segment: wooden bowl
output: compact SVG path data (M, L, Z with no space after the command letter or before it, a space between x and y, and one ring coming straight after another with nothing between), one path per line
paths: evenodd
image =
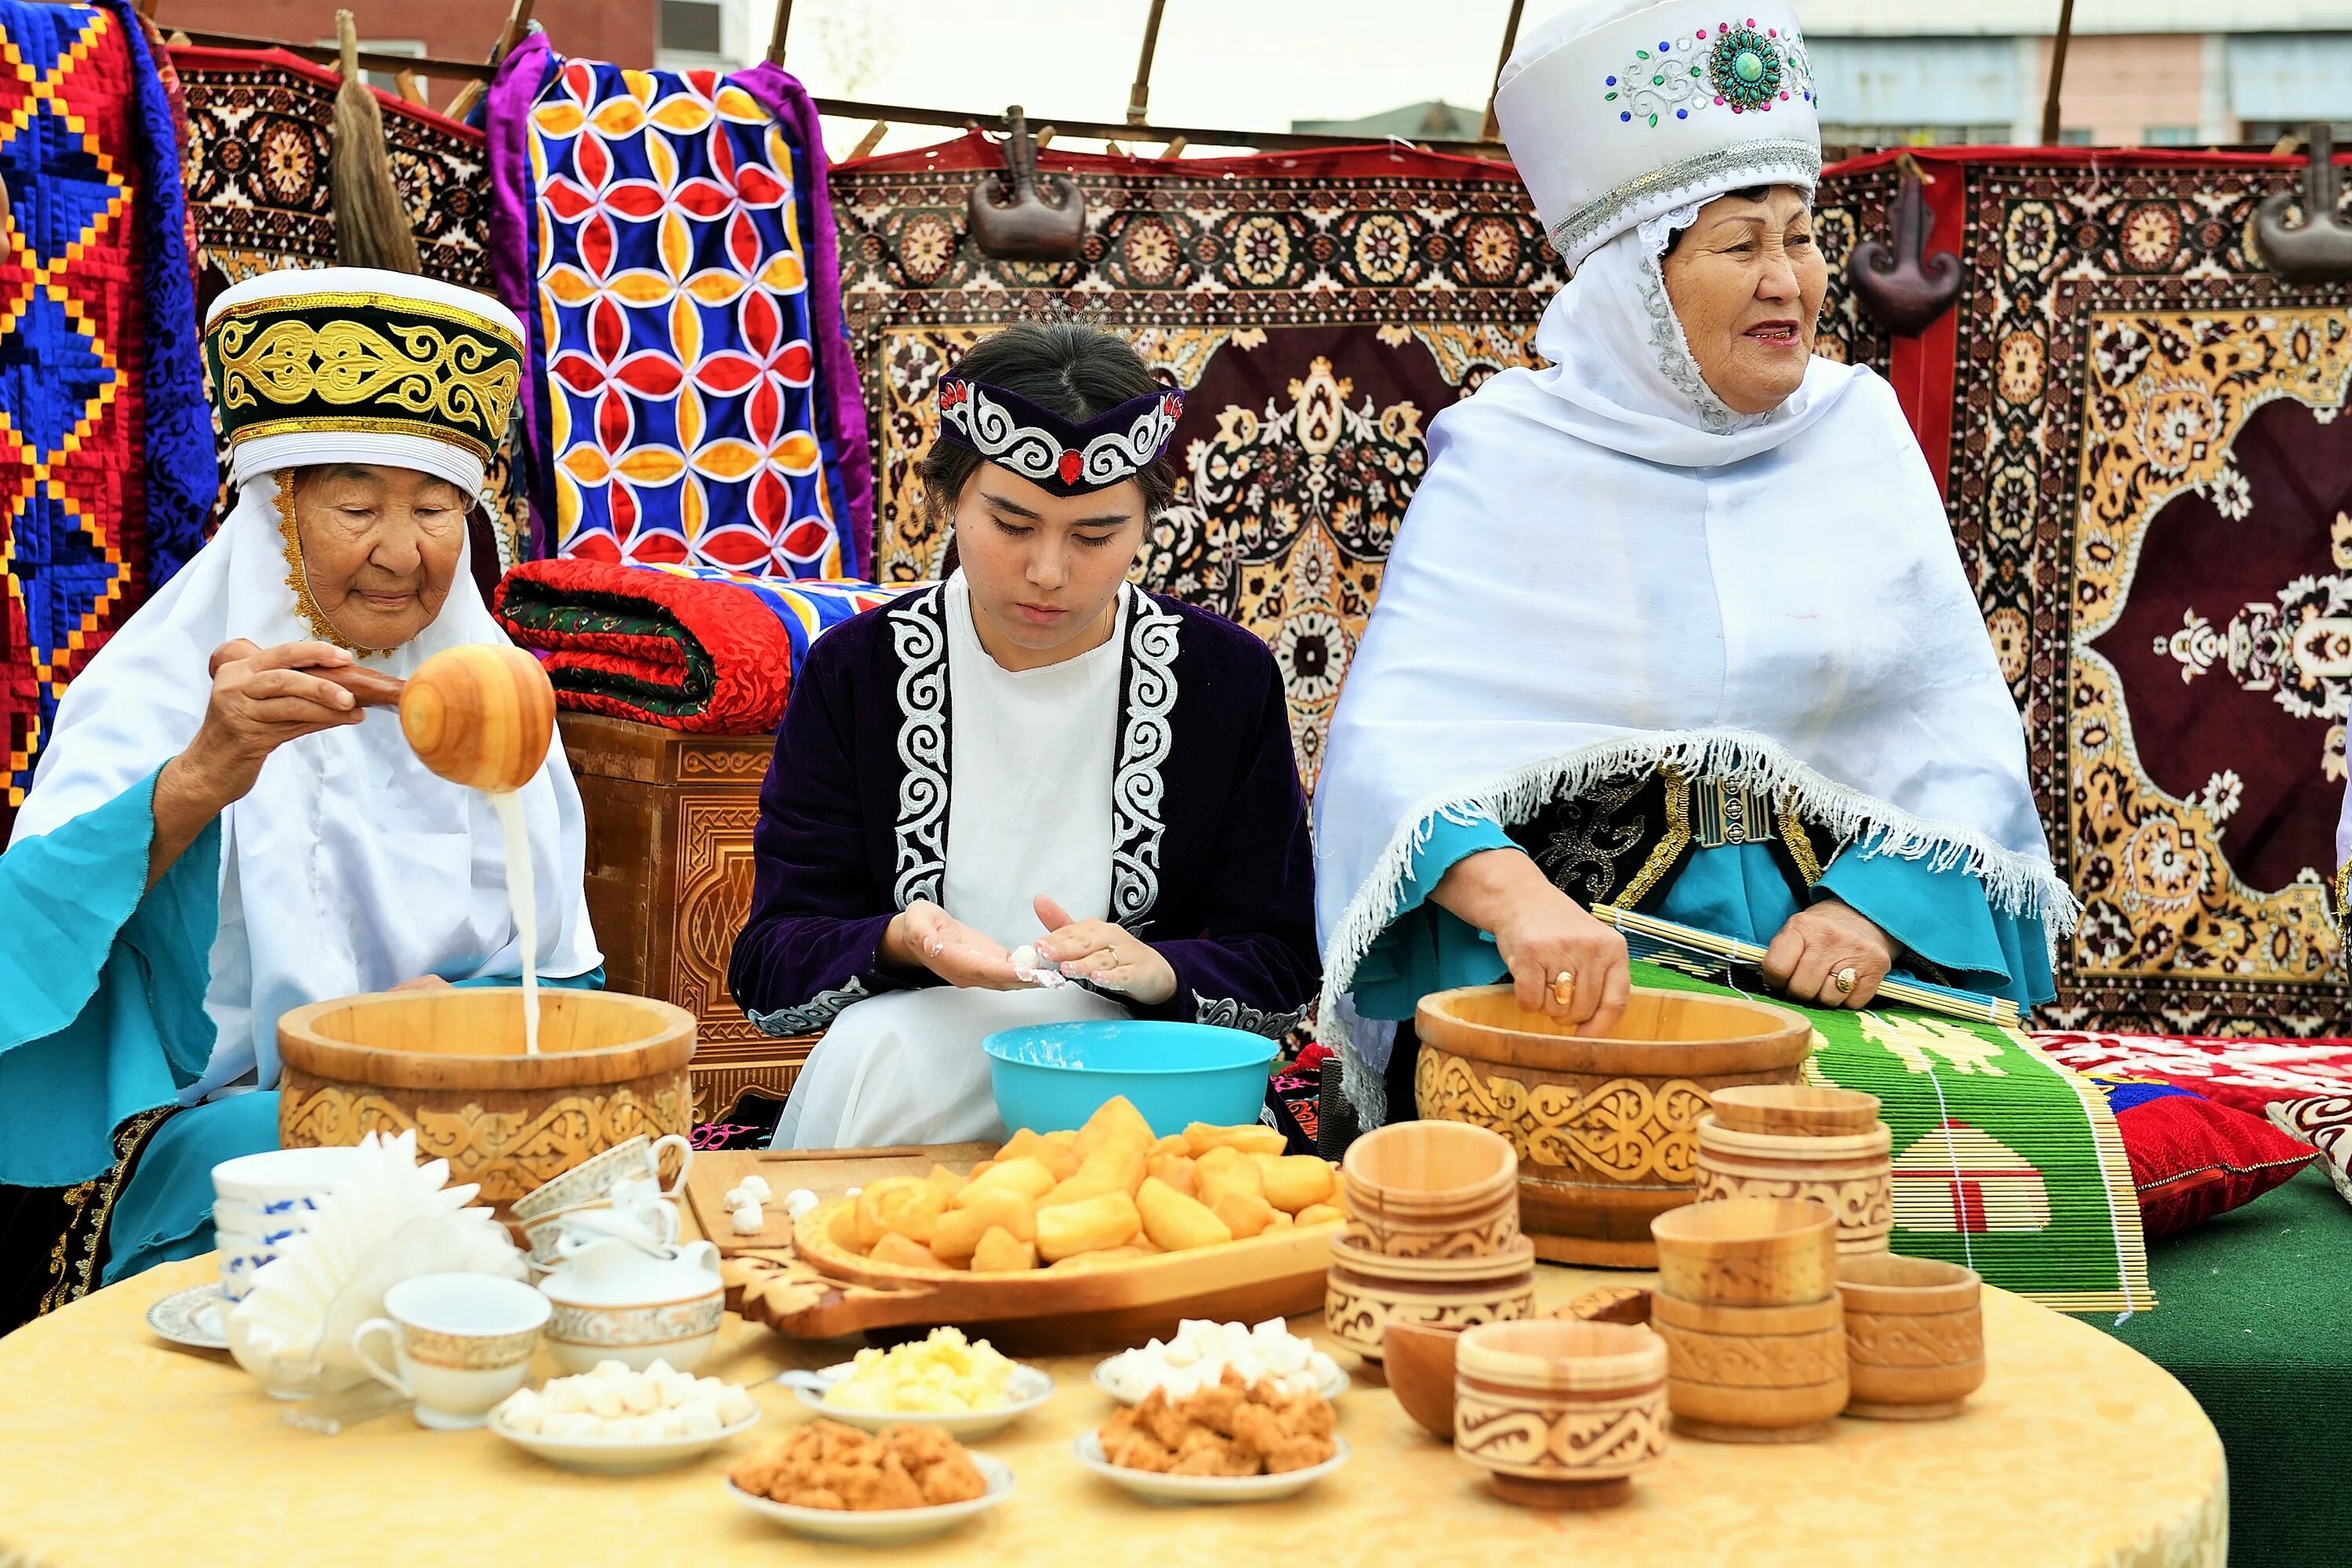
M1629 1325L1646 1324L1651 1321L1653 1291L1636 1287L1601 1287L1580 1293L1553 1315L1562 1317Z
M1521 1240L1517 1194L1515 1182L1501 1188L1485 1206L1443 1217L1423 1217L1366 1205L1352 1188L1346 1196L1351 1213L1344 1232L1350 1241L1367 1250L1401 1258L1475 1258L1499 1254Z
M1767 1134L1816 1136L1866 1132L1879 1123L1879 1098L1859 1090L1793 1083L1788 1084L1730 1086L1710 1095L1717 1123L1731 1131Z
M452 1183L479 1183L479 1200L509 1221L513 1202L614 1144L636 1135L690 1134L693 1107L687 1069L697 1038L693 1015L667 1003L611 992L541 989L539 1055L525 1055L520 988L467 987L362 995L304 1005L281 1015L277 1030L282 1064L278 1132L282 1147L354 1145L370 1131L393 1134L418 1128L421 1152L450 1159Z
M1659 1458L1665 1446L1667 1355L1665 1344L1646 1327L1546 1319L1481 1326L1464 1331L1455 1347L1454 1438L1457 1453L1489 1471L1492 1489L1506 1501L1542 1508L1597 1508L1622 1502L1630 1494L1632 1478Z
M1483 1126L1508 1139L1519 1159L1520 1224L1547 1260L1634 1268L1654 1268L1657 1258L1648 1222L1695 1197L1696 1121L1717 1089L1740 1084L1795 1083L1812 1044L1811 1024L1790 1009L1748 999L1635 988L1615 1037L1581 1038L1547 1016L1520 1009L1510 986L1488 986L1437 993L1423 999L1417 1011L1416 1100L1423 1118Z
M493 793L519 790L537 776L554 733L555 704L551 685L537 658L509 645L472 644L446 649L427 658L408 679L398 701L402 729L412 748L432 772L455 783Z
M1707 1440L1735 1442L1791 1442L1815 1438L1845 1405L1848 1387L1843 1305L1837 1297L1793 1306L1735 1307L1691 1301L1661 1290L1653 1296L1651 1325L1665 1342L1669 1354L1668 1398L1677 1431Z
M1698 1120L1697 1190L1700 1201L1741 1197L1809 1198L1825 1204L1837 1217L1836 1248L1841 1253L1885 1252L1892 1228L1891 1138L1885 1123L1874 1121L1866 1131L1814 1135L1758 1132L1724 1127L1719 1112Z
M1455 1327L1531 1318L1536 1310L1532 1247L1497 1261L1497 1271L1484 1278L1435 1279L1398 1276L1373 1264L1359 1268L1370 1256L1357 1252L1347 1264L1336 1258L1326 1276L1326 1326L1332 1338L1370 1363L1381 1360L1385 1325L1395 1321Z
M1936 1419L1958 1415L1986 1376L1979 1276L1971 1269L1939 1260L1884 1254L1841 1258L1838 1272L1851 1389L1845 1414L1870 1418L1905 1420Z
M1382 1361L1388 1385L1407 1415L1431 1435L1450 1444L1454 1436L1456 1342L1466 1325L1439 1325L1393 1320L1385 1324L1382 1332Z
M1391 1255L1367 1247L1343 1230L1330 1244L1333 1264L1358 1275L1397 1280L1480 1281L1517 1277L1532 1268L1535 1258L1533 1242L1525 1237L1517 1237L1496 1252L1465 1256L1429 1257Z
M1687 1300L1737 1306L1791 1305L1835 1299L1836 1220L1829 1207L1810 1199L1742 1197L1693 1204L1659 1215L1651 1222L1657 1247L1660 1289Z
M1365 1134L1349 1146L1342 1163L1342 1180L1358 1205L1402 1214L1444 1216L1483 1209L1517 1183L1518 1158L1508 1140L1488 1130L1461 1121L1404 1121L1392 1123Z

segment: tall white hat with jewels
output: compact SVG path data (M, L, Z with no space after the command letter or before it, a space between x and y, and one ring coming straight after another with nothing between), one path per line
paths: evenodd
M1555 247L1572 268L1612 237L1682 205L1748 186L1786 184L1813 189L1822 165L1814 76L1794 11L1788 5L1745 0L1736 8L1718 0L1594 0L1557 16L1521 39L1504 69L1494 105L1499 127Z

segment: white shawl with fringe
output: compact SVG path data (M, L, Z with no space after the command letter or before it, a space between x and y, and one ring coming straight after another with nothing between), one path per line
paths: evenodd
M1848 836L1867 825L1882 835L1879 850L1979 875L2000 909L2039 916L2053 935L2072 928L2075 902L2052 867L2028 778L2021 729L1918 446L1889 386L1867 370L1813 359L1800 391L1769 415L1736 416L1706 389L1666 299L1657 260L1690 207L1618 236L1592 255L1547 310L1536 343L1549 368L1502 373L1433 423L1430 469L1411 504L1333 721L1315 808L1318 927L1326 958L1320 1037L1346 1042L1349 1092L1370 1126L1381 1120L1387 1031L1357 1026L1346 999L1359 962L1396 915L1402 884L1432 814L1476 812L1510 825L1619 771L1671 762L1698 776L1734 776L1797 795L1808 816Z

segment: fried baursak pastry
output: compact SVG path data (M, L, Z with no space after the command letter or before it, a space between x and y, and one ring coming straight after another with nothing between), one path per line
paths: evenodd
M869 1511L922 1507L972 1500L985 1494L987 1485L965 1448L935 1429L896 1425L875 1436L828 1420L817 1420L793 1432L769 1452L740 1461L729 1475L733 1484L747 1492L794 1506L845 1511Z
M1097 1435L1108 1462L1122 1468L1171 1474L1239 1478L1303 1469L1327 1461L1336 1454L1334 1413L1328 1402L1315 1394L1283 1394L1267 1381L1247 1385L1230 1367L1220 1384L1172 1401L1156 1387L1138 1405L1115 1415Z

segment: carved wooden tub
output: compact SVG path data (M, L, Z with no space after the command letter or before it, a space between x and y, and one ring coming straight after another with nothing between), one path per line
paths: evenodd
M617 993L541 988L539 1056L524 1055L520 988L469 988L367 994L306 1005L281 1016L278 1030L282 1062L279 1137L284 1147L353 1145L367 1132L416 1130L420 1157L449 1159L452 1182L480 1183L480 1199L506 1221L516 1199L604 1150L635 1135L691 1134L692 1104L687 1069L697 1040L694 1017L671 1004Z
M1635 987L1616 1037L1578 1039L1562 1025L1518 1007L1509 985L1433 993L1418 1005L1416 1097L1421 1116L1483 1125L1510 1140L1518 1152L1521 1227L1547 1260L1654 1268L1653 1216L1696 1199L1698 1118L1710 1110L1709 1091L1736 1084L1797 1082L1813 1035L1808 1021L1790 1009L1755 1001Z

